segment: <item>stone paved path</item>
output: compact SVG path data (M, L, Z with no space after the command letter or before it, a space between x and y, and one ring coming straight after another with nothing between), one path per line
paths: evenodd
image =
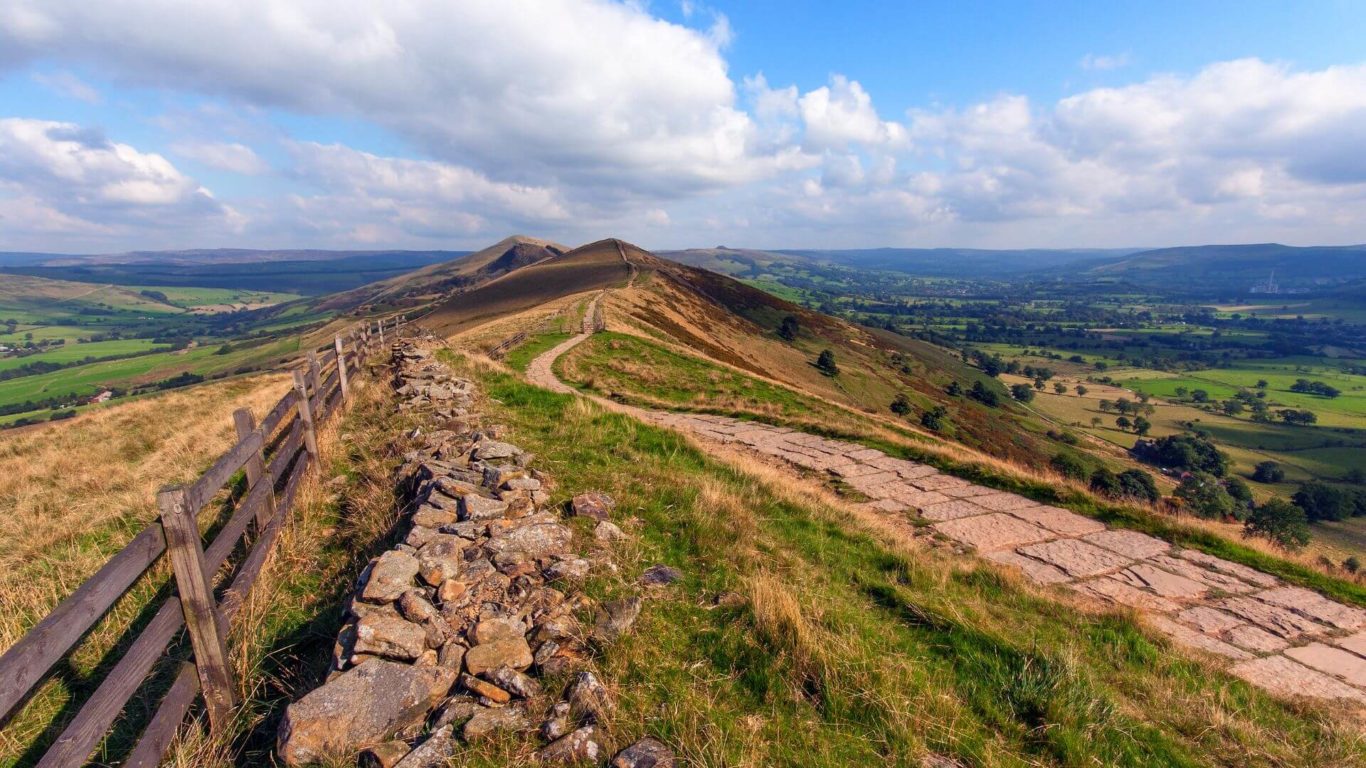
M870 500L866 506L880 515L918 517L941 535L974 549L979 556L1019 570L1037 584L1061 586L1105 602L1133 608L1175 643L1225 659L1231 673L1277 695L1350 700L1366 706L1366 610L1344 605L1251 568L1129 530L1111 529L1098 521L1017 495L981 486L922 464L891 457L875 449L789 429L717 416L646 410L595 397L604 406L655 423L689 432L704 440L743 448L807 470L830 473ZM564 393L575 391L554 375L553 361L592 334L586 330L532 361L527 376L534 383Z

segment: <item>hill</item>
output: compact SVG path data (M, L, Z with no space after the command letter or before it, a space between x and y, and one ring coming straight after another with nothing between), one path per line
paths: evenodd
M1351 281L1366 278L1366 245L1298 247L1270 243L1239 245L1209 245L1167 248L1138 252L1091 268L1076 276L1082 279L1114 279L1138 285L1159 285L1168 289L1185 285L1203 290L1220 289L1246 293L1255 286L1266 282L1273 272L1282 290L1325 289Z
M997 250L952 248L794 249L760 250L719 247L661 252L661 256L687 264L734 276L754 277L776 268L806 270L835 267L848 269L893 272L930 277L996 279L1038 271L1096 263L1132 253L1135 249L1015 249Z

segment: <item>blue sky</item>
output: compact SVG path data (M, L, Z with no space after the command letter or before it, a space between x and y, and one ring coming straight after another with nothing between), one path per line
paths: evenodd
M1008 247L1140 246L1273 240L1303 244L1366 242L1366 3L1021 3L613 2L602 0L356 2L340 6L319 0L160 3L155 0L12 0L0 7L0 250L92 251L184 247L475 248L515 231L576 243L615 234L655 248L714 245L773 247L945 246Z

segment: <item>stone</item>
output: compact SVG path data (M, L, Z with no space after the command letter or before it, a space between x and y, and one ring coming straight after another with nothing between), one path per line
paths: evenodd
M439 612L426 597L425 592L412 588L399 598L398 604L400 613L408 620L423 627L427 632L429 646L435 648L440 647L448 637L449 628Z
M912 490L898 493L893 499L898 502L921 511L928 506L950 501L950 497L936 491L921 491Z
M1174 642L1179 645L1236 660L1244 660L1252 658L1251 654L1234 646L1161 616L1148 616L1147 622Z
M1247 583L1263 587L1274 587L1280 582L1274 577L1251 568L1196 550L1185 549L1178 552L1177 556L1188 561L1196 563L1214 571L1235 577Z
M547 741L553 741L567 734L572 728L570 721L570 705L564 701L559 701L554 704L546 719L540 726L540 734Z
M1085 536L1084 540L1088 542L1133 559L1143 559L1162 554L1170 549L1170 544L1159 539L1135 531L1116 529L1103 531Z
M404 539L403 543L408 546L419 549L429 541L435 535L439 533L436 529L424 527L419 525L412 528Z
M508 703L512 697L511 693L488 681L464 673L459 679L460 685L463 689L479 697L481 702L490 705L502 705Z
M894 498L883 498L869 504L868 506L875 511L887 513L896 513L905 511L910 505L904 502Z
M1134 587L1146 589L1165 598L1190 599L1200 597L1207 592L1206 587L1200 583L1169 572L1146 563L1140 562L1113 575L1115 578Z
M1298 663L1282 655L1273 655L1242 662L1231 667L1229 672L1255 685L1285 697L1306 697L1320 699L1347 699L1366 704L1366 693L1329 676Z
M993 513L967 518L963 518L937 523L932 527L940 533L956 541L970 545L980 551L990 551L1014 548L1023 545L1046 541L1054 537L1049 531L1004 513Z
M1257 589L1253 585L1226 574L1203 567L1185 559L1168 555L1159 555L1147 561L1172 573L1202 584L1209 589L1231 594L1243 594Z
M601 521L609 520L610 514L615 506L615 501L610 495L599 492L589 492L574 496L570 501L569 512L571 516L592 518Z
M1054 541L1022 547L1018 551L1022 554L1042 561L1058 568L1073 578L1086 578L1116 570L1129 564L1130 559L1113 552L1076 539L1061 539Z
M998 551L985 553L985 557L998 563L1017 568L1023 572L1025 576L1036 583L1047 585L1065 583L1070 581L1070 577L1059 569L1009 550Z
M484 644L523 638L524 632L520 623L508 618L493 618L480 621L473 625L467 632L468 639L474 645Z
M1076 583L1071 586L1078 591L1112 602L1135 609L1169 613L1178 610L1179 606L1163 597L1158 596L1134 587L1110 575Z
M492 554L510 551L521 551L533 558L543 557L556 553L561 553L567 550L572 540L572 532L564 526L556 523L530 525L510 530L491 539L484 547Z
M483 678L493 683L502 689L518 697L525 698L532 698L540 694L540 686L534 679L523 673L506 666L501 666L492 671L484 673Z
M482 440L474 446L473 454L474 458L485 461L497 459L504 459L516 457L522 453L521 449L509 443L492 440Z
M570 706L570 715L573 722L588 723L599 723L612 711L613 707L608 691L591 671L581 671L575 677L564 697Z
M557 561L546 568L543 573L548 581L579 581L585 579L589 574L591 566L590 562L584 558L572 557Z
M1241 625L1225 631L1222 636L1230 642L1244 649L1258 653L1268 653L1282 650L1289 646L1289 642L1253 625Z
M476 743L497 732L514 732L526 730L529 726L524 713L517 707L493 708L481 708L466 722L462 730L462 737L468 743Z
M489 520L503 517L507 511L509 506L507 502L470 493L461 497L459 504L459 520L464 521L474 521Z
M419 567L417 559L411 555L392 550L384 553L371 563L360 595L362 600L379 603L386 603L396 600L413 585L413 579L418 575Z
M441 666L458 671L463 668L463 662L464 656L467 650L466 646L455 640L451 640L446 643L439 649L437 663Z
M600 521L594 530L594 536L597 540L609 543L619 542L625 539L625 533L617 526L609 521Z
M604 644L612 642L630 630L641 611L642 601L639 596L632 597L603 603L598 609L593 635L593 640Z
M430 505L423 505L411 516L410 521L413 525L425 528L435 529L447 524L456 522L458 518L454 510L443 509Z
M1338 646L1357 654L1359 656L1366 658L1366 631L1362 631L1350 636L1339 638L1333 641Z
M1315 642L1301 647L1290 648L1284 651L1284 655L1304 665L1339 678L1358 687L1366 687L1366 659L1341 649Z
M610 768L674 768L676 761L672 752L661 742L655 739L646 737L640 740L624 749L615 756L610 763Z
M1226 611L1242 618L1246 621L1282 638L1293 641L1307 634L1317 634L1326 628L1292 611L1248 597L1235 597L1219 601L1216 605Z
M437 599L443 604L457 600L466 593L467 587L463 582L452 579L446 579L437 589Z
M435 587L458 576L464 557L463 552L468 543L459 537L449 534L439 534L421 548L418 552L419 575L426 584Z
M387 616L377 613L368 615L358 621L355 628L355 638L352 653L411 661L417 659L427 647L427 631L420 626L397 616Z
M1232 615L1208 606L1200 605L1183 610L1174 617L1179 621L1201 632L1213 635L1219 635L1240 626L1245 626L1244 621Z
M393 768L412 750L406 741L398 740L393 740L372 745L362 750L358 758L358 764L363 768Z
M545 763L571 764L587 762L597 763L601 747L596 741L595 728L591 725L580 728L553 741L536 754L536 760Z
M962 500L954 500L935 504L926 505L919 508L921 516L928 520L935 521L945 521L988 514L988 510L977 506L970 501Z
M1009 514L1063 536L1081 536L1105 530L1105 525L1100 522L1060 508L1048 506L1033 506L1009 510Z
M534 660L531 650L524 638L518 637L473 646L465 654L464 660L466 669L471 675L478 675L505 665L521 671L530 667Z
M972 497L972 503L991 511L1002 512L1035 506L1039 506L1037 502L1016 494L1003 492Z
M966 486L972 484L967 481L957 477L941 474L934 474L912 480L912 484L924 491L939 491Z
M1354 630L1366 625L1366 610L1351 607L1331 600L1314 591L1297 587L1282 587L1257 593L1254 597L1264 602L1284 608L1309 617L1340 630Z
M434 730L429 736L398 763L394 768L436 768L446 765L449 758L453 755L456 746L453 737L453 726L447 725Z
M278 753L287 765L302 765L319 762L334 756L354 754L363 746L383 741L398 731L420 723L428 711L443 698L454 682L457 673L440 667L420 667L378 659L371 659L339 675L288 707L279 729Z
M646 569L639 580L642 585L648 587L658 587L667 586L680 581L683 577L683 573L677 569L663 564L658 564Z
M462 725L469 720L480 707L473 697L460 695L449 698L441 707L431 722L431 728L438 728L448 725Z

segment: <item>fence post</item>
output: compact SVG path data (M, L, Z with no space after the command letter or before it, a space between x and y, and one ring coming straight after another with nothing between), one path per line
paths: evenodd
M309 381L310 386L314 395L318 400L317 405L320 411L324 404L323 399L321 375L321 369L316 351L310 350L307 354Z
M298 400L299 417L304 427L305 446L315 464L319 458L315 426L311 406L309 402L304 373L296 369L293 373L294 385Z
M384 335L383 318L377 320L378 336L380 345L384 344Z
M334 341L335 352L342 400L344 401L349 399L349 384L348 377L344 355L344 347L341 335L336 335Z
M214 598L205 569L204 553L194 510L189 509L185 489L179 486L163 489L158 495L158 505L168 553L171 560L187 631L190 637L197 671L212 731L217 732L226 727L235 703L231 671L228 666L225 639L220 627Z
M265 435L263 435L263 448L249 459L245 466L248 483L248 493L261 482L267 482L268 488L265 503L258 511L255 519L258 533L273 517L276 510L274 491L274 478L267 475L263 455ZM250 409L242 408L235 411L233 415L238 441L244 440L257 429L256 420Z

